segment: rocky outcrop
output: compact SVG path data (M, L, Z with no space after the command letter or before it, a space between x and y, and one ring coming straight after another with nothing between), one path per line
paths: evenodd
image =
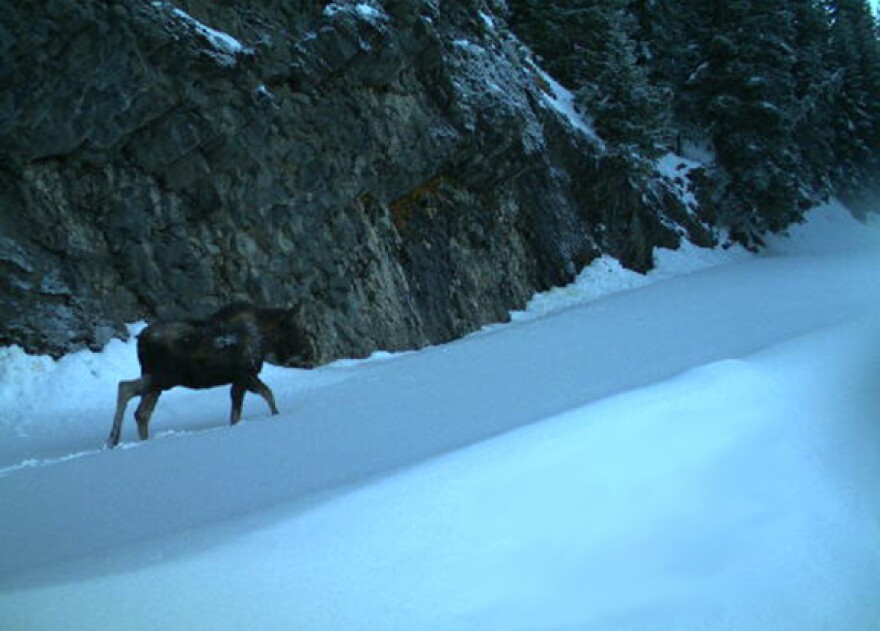
M99 347L133 320L202 315L233 299L297 309L317 348L316 361L446 341L504 317L537 290L568 281L599 252L610 252L635 269L648 269L654 244L675 245L683 232L705 240L712 237L660 180L645 190L604 149L602 142L567 115L523 46L505 27L502 0L384 0L325 2L286 0L224 1L52 0L30 3L0 1L0 343L58 355L84 345Z

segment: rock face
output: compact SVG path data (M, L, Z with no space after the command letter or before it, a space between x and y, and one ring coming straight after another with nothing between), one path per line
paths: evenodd
M35 3L0 0L0 343L59 355L83 346L99 347L114 335L125 335L123 323L144 319L199 316L235 299L295 308L315 343L315 361L446 341L504 317L536 291L571 280L582 266L604 250L640 271L650 267L653 245L675 246L686 229L694 239L711 239L661 179L648 189L638 186L596 137L565 114L529 53L505 27L503 0L396 0L328 3L311 0L173 0L47 0Z

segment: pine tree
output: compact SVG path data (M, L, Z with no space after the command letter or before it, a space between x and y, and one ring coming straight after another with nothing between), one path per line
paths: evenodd
M775 0L737 0L720 5L706 0L689 0L686 4L693 20L689 37L690 73L680 90L676 111L687 118L687 125L700 129L711 139L717 153L715 177L721 191L718 206L719 222L730 227L735 237L749 243L760 242L759 235L768 230L779 230L798 218L805 201L800 177L801 157L794 136L799 111L794 74L795 62L795 18L792 3Z
M637 44L633 36L637 24L628 10L625 0L590 2L580 9L580 19L584 27L582 60L584 76L577 93L579 100L594 119L598 133L623 151L646 157L655 156L669 135L670 101L666 91L650 82L647 70L637 55Z
M783 229L824 196L835 192L851 200L866 196L864 190L880 191L880 52L877 22L864 0L685 0L510 0L513 27L542 58L546 68L576 93L594 120L597 130L620 155L651 157L661 144L680 146L673 138L710 144L716 155L709 173L715 219L741 241L759 244L761 233Z
M544 69L569 89L575 89L582 79L582 25L576 15L578 0L511 0L509 21L513 29L532 49L541 59Z
M830 65L828 59L828 44L830 37L830 22L825 5L817 0L791 0L795 31L794 42L796 57L793 70L795 97L797 101L797 111L794 134L802 159L801 176L807 189L813 191L819 199L833 191L834 151L834 100L840 75L838 70Z
M865 0L838 0L828 3L831 24L830 62L838 70L838 89L833 100L835 115L833 122L835 156L837 163L835 178L838 191L845 199L856 205L867 191L880 192L880 48L878 44L877 24Z
M646 69L639 59L636 42L632 37L636 24L628 8L629 0L514 0L511 4L511 22L514 28L541 57L546 69L569 88L576 92L579 104L592 116L598 134L618 151L648 157L656 154L660 145L669 132L669 101L666 91L650 83Z
M675 123L679 128L689 117L682 99L683 89L690 76L703 60L701 50L697 43L697 21L695 11L688 0L636 0L632 7L638 26L635 36L651 82L659 86L672 95Z

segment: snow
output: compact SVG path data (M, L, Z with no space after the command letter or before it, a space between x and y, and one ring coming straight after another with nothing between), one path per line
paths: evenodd
M341 13L349 13L374 25L380 25L386 22L390 19L388 15L381 10L367 3L343 4L334 2L324 6L323 13L327 18L332 18Z
M574 95L552 77L533 63L529 66L543 84L547 86L549 91L542 91L542 103L562 115L572 126L576 130L592 141L604 147L604 143L596 133L592 126L585 117L578 109L574 101Z
M641 288L660 281L749 258L749 253L741 247L733 247L727 250L710 250L697 247L685 240L677 251L661 248L655 251L656 268L644 275L624 268L618 260L606 254L596 259L580 273L570 285L553 289L534 296L523 311L512 312L511 316L514 321L524 321L539 318L566 308L616 293ZM489 325L488 329L494 329L505 325Z
M214 47L220 51L232 55L238 54L246 49L238 40L227 34L209 27L199 22L180 9L175 8L173 11L176 16L191 27L202 36Z
M170 10L172 16L209 43L212 49L208 52L220 65L230 66L235 65L237 54L252 54L252 50L227 33L212 28L198 21L187 13L168 2L154 1L151 5L157 9Z
M717 157L712 139L699 139L683 140L681 151L682 155L696 164L707 167L713 166L716 162Z
M861 226L831 204L756 257L740 250L660 252L658 271L640 278L603 259L586 270L574 285L537 298L512 323L421 351L337 363L312 371L273 368L263 371L283 414L270 418L258 397L247 397L243 424L224 427L229 403L227 390L166 392L154 416L155 439L137 444L129 410L121 450L101 450L113 413L115 380L137 375L133 344L114 341L101 353L78 353L57 361L3 348L0 369L0 615L9 629L562 629L874 629L880 614L880 424L880 286L880 225Z
M485 27L488 31L493 33L497 31L496 25L493 16L490 15L482 11L481 10L478 14Z
M670 152L664 155L657 161L656 169L660 176L664 178L674 194L681 202L686 211L693 217L698 217L698 201L694 193L694 188L690 179L692 171L703 168L705 164Z
M387 19L387 15L374 7L364 3L358 3L355 9L358 14L364 19L374 21L381 21Z
M456 47L475 55L482 55L486 53L486 49L479 45L465 38L461 38L457 39L454 39L452 43Z

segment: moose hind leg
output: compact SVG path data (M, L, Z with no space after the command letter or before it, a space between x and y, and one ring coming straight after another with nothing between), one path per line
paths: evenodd
M143 395L140 403L135 413L135 418L137 423L139 436L140 440L147 440L149 436L149 423L157 402L161 393L160 389L151 389Z
M139 379L127 381L121 381L118 387L117 404L110 435L107 442L107 446L111 448L115 447L120 440L121 428L126 408L130 400L136 396L143 396L149 389L150 380L148 376L144 376Z
M248 379L246 383L247 388L249 391L259 395L264 399L269 407L272 414L276 416L279 412L276 406L274 396L270 388L255 375L251 375Z

